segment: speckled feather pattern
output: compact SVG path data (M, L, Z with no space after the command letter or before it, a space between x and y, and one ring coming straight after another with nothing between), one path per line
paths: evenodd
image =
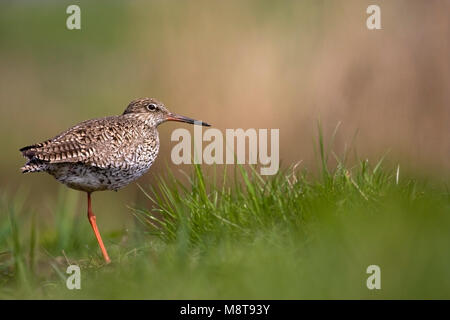
M138 107L128 112L133 103L133 101L123 115L88 120L74 126L53 138L41 143L23 148L21 152L28 160L27 164L21 168L23 173L44 171L52 175L59 181L71 188L88 192L107 190L118 190L141 176L150 168L157 156L159 149L159 137L156 127L161 122L155 114L140 112ZM149 100L159 103L155 100L146 98L148 104ZM145 104L142 102L140 107Z

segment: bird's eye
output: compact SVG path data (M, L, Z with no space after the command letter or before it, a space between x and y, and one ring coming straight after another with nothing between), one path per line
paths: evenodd
M147 108L149 111L153 111L157 109L156 105L154 104L149 104L148 103Z

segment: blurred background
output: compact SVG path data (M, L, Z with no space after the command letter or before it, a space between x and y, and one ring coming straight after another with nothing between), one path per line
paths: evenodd
M304 167L312 169L317 161L314 151L318 119L322 124L326 138L341 121L334 148L341 152L351 146L358 156L376 160L389 151L388 158L404 170L433 176L448 177L450 150L449 130L450 116L450 24L449 19L450 1L375 1L380 5L382 30L368 30L366 9L373 1L138 1L3 1L0 5L0 143L1 147L0 178L2 191L12 193L21 188L29 190L30 200L27 205L36 209L41 220L52 216L61 186L46 174L21 175L19 168L25 163L17 149L51 137L82 120L121 113L133 98L149 96L163 101L171 111L207 121L222 130L229 128L280 128L280 159L284 167L301 160ZM131 217L126 206L140 200L140 192L135 183L117 194L95 193L94 208L104 229L123 228ZM161 153L149 174L139 180L142 185L150 184L156 173L162 173L167 166L174 167L170 160L171 130L182 126L192 130L188 125L170 123L160 127ZM81 6L81 30L66 30L66 9L71 3ZM75 191L66 191L73 195L79 213L86 211L84 196Z

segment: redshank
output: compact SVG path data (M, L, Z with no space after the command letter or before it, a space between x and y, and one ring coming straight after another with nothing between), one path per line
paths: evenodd
M46 172L54 176L57 180L70 188L86 192L88 203L88 218L101 250L106 264L111 261L104 245L96 223L96 219L91 206L91 195L93 191L119 190L138 178L148 171L157 156L160 144L157 126L166 121L176 121L208 126L209 124L169 112L164 104L152 98L140 98L132 101L121 115L88 120L80 123L72 127L53 138L40 143L19 149L28 161L21 169L23 173L34 172Z

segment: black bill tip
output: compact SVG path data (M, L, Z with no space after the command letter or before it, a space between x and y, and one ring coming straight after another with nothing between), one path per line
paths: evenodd
M169 115L167 118L168 121L174 121L187 123L196 125L207 126L205 127L210 127L211 125L205 122L197 120L187 117L179 115L173 114L169 114Z

